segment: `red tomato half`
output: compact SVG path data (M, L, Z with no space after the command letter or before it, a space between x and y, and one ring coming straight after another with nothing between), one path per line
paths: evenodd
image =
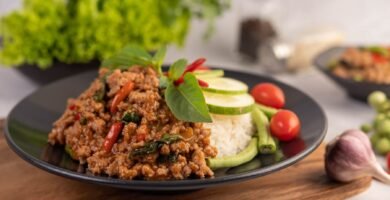
M288 141L293 139L298 136L298 135L300 131L300 123L299 119L295 113L291 111L287 110L280 110L271 118L270 127L272 135L276 137L281 141Z
M285 104L285 96L283 92L279 87L274 84L270 83L260 83L255 86L251 91L251 95L254 97L255 101L264 105L276 108L282 108Z

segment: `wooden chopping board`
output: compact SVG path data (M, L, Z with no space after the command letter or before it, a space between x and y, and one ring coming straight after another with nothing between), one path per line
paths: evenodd
M8 146L2 133L4 120L0 120L0 170L1 174L0 183L0 199L4 200L9 199L91 199L95 200L104 199L135 199L139 200L150 199L175 199L179 200L196 199L224 199L228 200L243 199L276 199L280 200L287 199L314 199L318 200L329 199L333 200L338 199L344 199L353 196L366 190L371 185L371 178L365 178L346 184L338 183L331 181L326 177L323 165L324 145L322 145L308 157L292 166L278 172L262 177L247 181L197 191L165 194L152 194L152 192L141 192L119 189L84 183L53 175L37 168L24 161L15 154Z

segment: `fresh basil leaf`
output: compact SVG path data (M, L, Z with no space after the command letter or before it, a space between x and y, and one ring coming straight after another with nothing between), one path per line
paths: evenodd
M101 66L106 67L111 69L115 69L119 68L120 69L127 68L130 66L135 65L148 66L153 65L153 61L152 57L147 51L140 47L136 45L128 45L119 52L114 55L111 57L103 61Z
M154 65L157 71L161 74L162 70L161 67L163 63L166 53L167 50L165 46L161 48L160 48L153 57L154 63Z
M168 79L166 76L162 75L161 77L160 75L159 82L159 88L166 88L168 85L169 80Z
M160 140L158 141L166 144L170 144L173 143L182 139L182 136L177 134L164 134Z
M134 149L130 155L135 156L142 156L144 155L153 153L157 151L158 149L158 142L150 142L148 143L147 143L142 147L135 149Z
M169 71L169 78L173 80L177 80L183 73L185 69L187 64L187 60L185 59L180 59L178 60L170 66Z
M131 44L129 45L128 45L123 48L123 52L127 53L128 55L135 56L141 58L143 58L147 60L151 60L152 58L152 56L143 48L137 45Z
M165 91L165 99L168 106L177 119L190 122L213 122L209 114L207 105L201 89L198 84L197 80L192 73L187 73L184 77L184 82L176 87L173 82L169 82L167 89Z

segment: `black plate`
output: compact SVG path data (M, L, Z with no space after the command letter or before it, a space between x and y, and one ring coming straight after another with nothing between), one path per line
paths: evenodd
M315 58L314 63L317 67L321 71L325 74L340 86L347 92L349 96L358 100L366 102L368 95L374 91L379 90L384 92L388 95L390 95L390 84L379 84L368 82L359 82L349 79L345 79L337 76L332 73L329 69L329 63L333 61L338 60L343 52L345 51L347 47L334 47L325 51L320 54Z
M96 71L89 72L66 78L44 87L25 98L12 110L7 119L5 133L9 146L23 159L36 166L51 173L73 179L104 185L122 188L141 190L170 191L200 189L222 184L235 182L250 179L271 173L291 165L311 153L321 142L325 135L327 127L327 119L322 109L314 100L298 90L292 87L267 77L235 71L226 70L225 75L244 81L250 86L260 82L273 82L280 86L284 91L287 98L286 107L296 112L301 121L301 134L299 138L287 143L281 143L282 151L275 156L259 156L247 164L234 168L217 170L214 178L204 179L193 179L170 181L121 180L104 176L95 176L88 173L83 166L74 161L64 152L63 147L57 146L53 147L47 144L47 136L52 124L64 111L67 98L77 96L84 90L97 75Z

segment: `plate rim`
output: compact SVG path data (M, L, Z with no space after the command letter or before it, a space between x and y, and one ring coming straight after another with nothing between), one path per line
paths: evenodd
M120 188L150 191L167 191L190 190L206 188L218 185L234 183L264 176L288 167L292 165L306 157L319 147L326 135L328 128L328 119L322 107L311 97L304 92L295 87L278 80L272 77L252 71L244 70L238 70L219 67L230 72L258 76L264 79L269 80L298 91L315 103L324 119L322 130L320 135L311 146L307 147L300 153L280 162L260 169L242 173L243 174L226 175L222 177L218 177L202 179L166 180L168 181L133 180L127 180L116 178L90 175L83 173L79 173L74 171L59 167L29 155L29 153L23 150L13 141L9 131L9 119L14 110L26 99L40 90L67 79L71 79L77 76L81 76L90 73L96 73L96 70L91 70L63 78L41 87L27 95L14 106L7 116L4 123L4 136L9 147L20 157L27 162L38 168L55 175L79 181Z

